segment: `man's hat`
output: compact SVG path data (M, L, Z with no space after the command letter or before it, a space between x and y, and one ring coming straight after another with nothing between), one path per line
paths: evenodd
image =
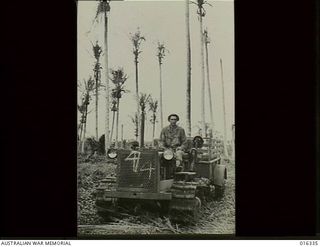
M175 116L177 119L178 122L179 120L179 116L176 114L170 114L168 117L168 121L170 121L171 116Z

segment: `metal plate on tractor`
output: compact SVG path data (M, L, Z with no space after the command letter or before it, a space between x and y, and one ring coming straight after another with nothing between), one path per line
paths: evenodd
M227 176L226 171L226 166L222 164L219 164L215 166L214 170L214 174L213 181L214 185L224 186L223 185L226 178L227 180L226 174Z
M140 192L126 191L106 191L104 194L104 200L107 200L111 198L117 198L136 199L155 200L171 200L172 198L172 194L163 192L157 193Z
M157 150L145 150L141 151L125 150L120 150L118 151L117 182L118 186L117 191L126 190L132 190L146 192L159 192L159 161L159 156Z

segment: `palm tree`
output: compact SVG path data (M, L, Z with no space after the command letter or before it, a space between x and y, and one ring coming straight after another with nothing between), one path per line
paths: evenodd
M85 90L83 94L82 101L81 105L78 105L78 110L80 111L81 115L80 126L81 124L80 131L80 137L79 135L80 143L80 150L84 151L84 142L86 134L86 128L88 111L88 107L90 103L91 97L91 95L95 88L95 83L91 76L88 80L84 80L83 85L84 83L84 90Z
M81 115L80 120L80 122L78 126L78 151L80 152L82 149L82 135L84 127L85 121L86 105L85 100L85 96L84 98L83 96L81 105L78 105L78 109Z
M145 121L145 109L150 97L151 96L144 93L141 93L140 96L139 100L139 104L141 109L141 124L140 141L140 147L144 147L144 139Z
M98 132L98 92L101 86L101 68L102 68L99 61L102 50L100 46L99 47L98 42L97 40L95 45L92 45L94 56L96 60L94 67L95 86L95 100L96 108L95 106L96 133L96 140L97 142L99 137Z
M163 43L158 42L158 51L157 55L159 63L160 77L160 127L162 130L163 126L163 112L162 95L162 61L165 56L165 52L168 51L165 47Z
M115 113L117 110L117 100L114 98L112 101L112 106L111 111L113 112L112 121L112 125L110 135L110 144L112 141L114 127Z
M210 42L210 38L208 37L208 33L207 29L205 29L204 34L205 47L206 53L206 59L207 77L208 94L209 100L210 117L211 123L211 128L213 131L214 127L213 113L212 104L211 90L210 86L209 71L209 67L208 50L208 45Z
M223 122L224 132L223 136L224 142L224 152L225 156L228 156L226 142L226 117L225 102L224 85L223 68L222 60L220 57L220 62L221 76L222 90L223 112Z
M186 97L187 105L186 103L187 108L187 112L186 116L187 120L187 136L190 137L191 135L191 52L190 37L190 33L189 14L189 0L186 0L185 3L186 31L187 51L187 86Z
M138 141L138 134L137 130L136 126L137 128L138 117L137 112L133 115L135 116L129 116L131 120L134 125L135 129L134 128L134 133L136 141Z
M202 20L206 13L206 12L203 6L204 4L208 4L207 1L201 0L197 0L197 3L194 4L196 4L198 8L197 12L200 25L200 29L201 49L201 73L202 77L201 94L201 116L202 126L202 130L205 130L205 97L204 99L205 93L205 79L204 60L204 44L203 27ZM202 133L202 136L205 136L205 133Z
M105 103L106 107L105 122L105 147L106 155L110 146L109 137L109 87L108 66L108 13L110 10L110 0L97 0L99 1L96 13L94 20L98 20L98 16L101 15L103 16L104 23L104 35L105 53L104 51L105 58L104 62L105 68L104 67L105 77L105 90L106 90L105 94L105 98L106 102Z
M111 79L115 87L112 91L112 98L116 99L117 112L116 121L116 146L114 147L118 148L118 138L119 130L118 132L119 126L119 107L120 99L122 96L123 92L125 92L124 85L124 84L127 79L127 75L123 72L123 68L116 69L118 70L111 69L112 78Z
M205 136L210 136L211 138L214 137L214 133L212 129L211 128L211 124L206 122L205 124L205 128L203 132L202 127L202 122L200 121L198 122L199 124L193 126L197 131L198 135L202 135L204 133Z
M139 119L140 113L139 100L139 96L138 77L138 59L139 55L142 51L140 50L140 46L143 40L144 41L145 41L145 37L141 35L139 28L138 29L135 33L136 34L131 35L131 39L133 46L134 61L135 65L136 84L136 97L137 109L138 119L136 129L137 127L137 133L139 137Z
M152 114L150 122L151 122L153 127L152 132L152 144L154 145L155 128L155 123L157 122L156 117L157 110L158 106L158 102L157 100L153 100L150 96L149 103L149 111L153 113Z

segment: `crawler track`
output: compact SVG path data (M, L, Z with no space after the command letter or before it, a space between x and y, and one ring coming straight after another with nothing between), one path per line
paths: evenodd
M171 222L168 216L160 214L156 212L150 212L142 210L134 214L124 211L115 217L112 217L108 222L104 220L96 214L94 196L95 187L100 179L115 173L115 165L111 163L106 164L103 159L98 159L97 162L87 163L79 162L78 167L78 230L79 236L84 238L89 237L99 237L126 234L124 235L151 234L234 234L235 230L235 167L232 163L227 165L228 173L225 195L221 200L208 202L201 206L197 222L181 223L175 223Z

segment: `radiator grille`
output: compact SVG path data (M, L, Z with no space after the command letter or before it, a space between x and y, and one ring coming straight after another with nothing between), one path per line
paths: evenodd
M138 151L123 150L119 150L118 153L117 181L118 185L118 190L129 189L138 191L153 192L157 192L158 186L159 167L158 152L154 150Z

